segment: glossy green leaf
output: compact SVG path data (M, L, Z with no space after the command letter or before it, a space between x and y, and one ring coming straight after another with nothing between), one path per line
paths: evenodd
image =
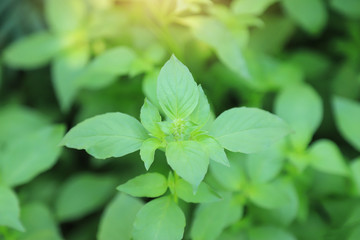
M3 181L10 186L17 186L26 183L42 172L52 167L55 163L60 153L61 149L58 145L64 134L64 127L60 125L56 126L46 126L34 132L28 134L9 142L7 146L1 151L0 160L0 174Z
M185 224L185 217L182 211L173 200L170 196L166 196L151 201L141 208L136 217L134 224L133 236L134 240L181 240L183 236Z
M192 186L187 182L182 179L180 179L176 181L175 186L175 191L179 198L180 198L187 202L195 203L212 202L217 201L221 199L221 196L218 194L212 189L204 182L200 183L200 184L195 194L194 193Z
M161 145L161 141L155 138L149 138L145 140L141 146L140 151L140 156L145 165L146 170L148 170L152 164L154 160L155 152Z
M288 201L289 196L281 189L278 188L276 184L272 183L265 183L261 184L252 184L249 190L249 197L252 202L256 205L266 209L275 209L280 207L286 204Z
M167 180L162 174L156 173L147 173L136 177L117 187L117 190L120 191L124 192L132 196L137 197L148 197L152 198L157 197L162 195L166 192L167 188Z
M13 228L20 231L24 231L24 228L21 223L19 218L20 212L18 200L14 192L10 189L6 187L0 185L0 226L5 226Z
M209 136L201 136L196 140L201 143L203 147L208 153L208 154L210 157L210 159L214 161L222 164L229 167L230 165L225 152L222 146L213 138Z
M81 149L85 149L90 154L97 158L103 159L111 157L120 157L122 156L138 150L141 146L143 141L147 138L147 132L138 120L128 115L119 112L117 113L109 113L93 117L82 122L75 126L67 133L62 141L62 144L70 148Z
M338 175L343 176L349 176L349 169L346 163L342 154L337 145L333 142L325 139L321 139L312 144L309 150L309 156L311 159L310 163L312 167L318 170L326 173Z
M206 124L210 117L211 112L210 110L210 106L208 102L207 98L201 86L199 84L198 88L199 94L199 101L193 112L191 113L190 117L190 121L194 123L199 126L203 126Z
M60 221L68 221L78 219L90 213L99 208L115 193L116 181L115 179L111 177L99 176L91 174L83 173L84 174L79 174L72 177L65 182L63 186L59 189L58 196L55 203L55 211L57 216Z
M81 26L84 20L86 12L86 6L83 0L74 1L70 0L45 0L45 14L47 22L51 30L56 33L67 33L75 30Z
M115 81L117 77L128 74L134 61L136 58L136 54L131 48L120 46L121 47L112 48L106 51L92 60L84 70L77 80L77 85L87 88L92 89L96 89L103 88L109 85Z
M319 126L322 120L323 112L322 100L321 99L314 89L307 85L294 85L284 89L278 96L275 103L275 113L290 125L293 131L289 137L296 148L303 150L305 149L311 140L313 135Z
M216 118L210 129L210 134L225 148L231 151L235 152L252 153L264 150L271 146L274 143L281 139L289 133L289 129L286 123L278 117L266 111L254 108L240 107L242 108L233 108L224 112Z
M107 207L104 212L102 216L97 236L99 240L130 240L132 235L133 225L137 212L142 208L144 204L139 200L131 197L125 194L118 194L114 199Z
M312 34L318 34L325 26L327 22L327 13L325 4L323 0L300 0L302 1L294 0L282 0L285 10L293 20L297 22L303 29Z
M190 72L187 67L183 64L173 55L165 64L162 68L159 75L157 83L157 96L160 105L162 109L169 118L174 119L184 119L190 115L193 112L197 105L199 100L199 92L196 84Z
M360 17L360 5L359 1L355 0L331 0L330 3L331 7L341 13L349 17L359 19Z
M17 240L50 240L48 239L57 240L62 240L61 234L53 216L49 209L44 205L40 203L33 203L26 205L22 208L21 213L21 219L25 227L26 231L18 236Z
M296 237L292 234L284 229L278 228L279 227L267 226L262 226L260 227L254 227L250 229L249 234L249 240L274 240L272 239L281 240L296 240Z
M63 111L68 111L79 89L77 85L75 80L79 75L81 71L85 66L89 58L89 50L87 44L82 46L70 49L55 57L55 58L52 64L52 76L53 84L55 88L56 95Z
M149 100L145 99L145 100L140 112L140 116L141 122L145 129L149 131L152 135L157 136L161 136L161 131L157 123L161 122L161 116L158 110Z
M63 48L64 44L60 39L51 34L47 32L40 32L31 35L27 37L21 39L15 42L5 49L4 54L4 62L10 66L15 68L28 69L32 69L40 67L46 64Z
M208 168L209 162L209 158L203 149L200 143L193 141L180 141L178 142L173 142L169 143L166 149L166 155L167 161L171 168L176 171L177 174L192 185L195 190L204 178Z
M337 127L344 138L355 148L360 151L360 125L358 119L360 119L360 103L352 100L341 97L335 97L333 101L334 112L335 116Z

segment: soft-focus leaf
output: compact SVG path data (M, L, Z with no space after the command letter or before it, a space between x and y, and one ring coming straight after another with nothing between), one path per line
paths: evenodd
M161 135L161 131L157 123L161 122L161 118L160 114L158 110L149 100L145 99L145 100L140 112L140 116L141 122L145 129L149 131L152 135L156 136L160 136Z
M152 198L160 196L166 192L167 188L167 180L162 174L156 173L147 173L136 177L117 187L117 190L124 192L132 196L137 197L148 197Z
M162 68L159 75L157 83L157 97L162 109L169 118L174 119L184 119L190 115L193 112L197 105L199 100L199 92L196 84L190 72L187 67L183 64L173 55L165 64Z
M187 202L197 203L208 202L212 202L217 201L221 199L220 195L219 195L204 182L200 183L200 184L195 194L194 194L192 186L187 182L182 179L180 179L176 181L175 186L175 191L178 196L182 199Z
M116 183L115 179L111 177L99 176L91 174L78 174L67 180L59 191L58 196L56 200L55 207L57 217L61 221L68 221L78 219L92 212L100 207L115 193L115 189Z
M333 101L334 112L336 121L337 127L344 138L355 148L360 151L360 125L358 119L360 119L360 103L352 100L340 97L335 97Z
M351 162L350 168L355 187L355 190L358 195L360 195L360 157Z
M0 226L5 226L13 228L20 231L24 231L24 228L21 223L19 218L20 212L18 200L14 192L10 189L0 185Z
M56 126L46 126L36 131L9 142L7 146L1 151L0 160L0 174L4 182L10 186L15 186L26 183L42 172L52 167L55 163L60 153L61 149L58 145L64 133L64 127L60 125Z
M127 194L118 194L114 199L107 207L104 212L101 219L98 235L97 235L99 240L130 240L136 215L141 208L145 205L139 200L126 195Z
M90 154L97 158L103 159L111 157L120 157L140 149L142 143L147 137L146 131L139 121L128 115L119 112L117 113L109 113L93 117L78 124L67 133L62 141L62 144L68 147L78 149L85 149Z
M151 201L141 208L136 217L134 224L133 236L134 240L181 240L183 236L185 224L185 217L182 211L173 200L170 196L166 196Z
M279 227L266 226L262 226L260 227L255 227L250 229L249 234L249 240L274 240L272 239L281 240L296 240L296 237L292 234L284 229L278 228Z
M284 205L288 202L288 195L284 193L285 192L278 188L276 184L272 183L266 183L262 184L255 184L251 185L249 193L249 197L253 203L261 207L268 209L275 209L280 207Z
M290 136L294 147L302 150L305 149L311 140L313 135L319 126L322 120L323 110L321 98L309 85L293 85L283 90L278 96L275 103L275 113L290 125L294 132Z
M258 15L263 13L269 6L280 0L260 0L256 1L250 0L236 0L232 2L231 7L235 14L247 14Z
M155 151L161 146L161 141L155 138L149 138L145 140L141 146L140 151L140 156L145 165L146 170L148 170L152 164L154 160Z
M208 102L207 98L201 86L198 86L199 94L199 101L196 107L190 116L190 121L194 123L199 126L203 126L206 124L210 117L211 112L210 110L210 106Z
M192 141L180 141L178 142L173 142L169 143L166 149L166 155L167 161L171 168L175 170L177 174L192 185L195 190L199 185L203 179L207 171L209 163L209 158L203 149L199 142Z
M351 18L355 18L359 19L360 17L360 6L359 1L355 0L331 0L330 3L332 8L333 8L339 12Z
M211 160L215 161L222 164L226 166L230 166L225 152L223 148L214 138L207 136L199 136L201 137L196 140L199 141L202 145L204 149L206 149L209 155Z
M240 107L242 108L234 108L224 112L216 118L210 130L210 134L216 138L223 147L231 151L235 152L252 153L264 150L271 146L273 143L278 141L289 133L289 129L286 123L278 117L270 113L263 110L252 108Z

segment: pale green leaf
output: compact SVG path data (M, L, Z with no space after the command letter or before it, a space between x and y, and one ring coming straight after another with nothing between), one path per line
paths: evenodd
M132 196L137 197L145 197L154 198L162 195L166 192L167 188L167 180L162 174L156 173L145 173L147 174L140 175L136 177L117 187L117 190L120 191L124 192Z
M285 192L278 188L278 186L274 183L265 183L261 184L252 184L249 189L249 197L252 202L256 205L266 209L274 209L279 208L283 206L289 201L289 197Z
M325 26L327 22L327 12L325 4L323 0L282 0L284 9L293 20L301 27L308 32L312 34L317 34L322 31Z
M192 186L187 182L182 179L180 179L176 181L175 186L175 191L179 198L180 198L187 202L195 203L212 202L217 201L221 199L221 196L218 194L212 189L204 182L200 183L200 184L195 194L194 193Z
M249 240L272 240L276 239L277 240L296 240L296 237L291 233L283 229L277 227L269 226L263 226L259 227L256 227L250 228L249 235Z
M170 196L166 196L151 201L141 208L136 217L134 224L133 236L134 240L181 240L183 236L185 224L185 217L182 211L173 200Z
M143 141L147 138L147 132L138 120L128 115L119 112L115 113L108 113L85 120L74 127L67 133L62 141L62 144L70 148L81 149L85 149L90 154L97 158L103 159L111 157L120 157L138 150L141 146Z
M24 228L21 223L19 218L20 212L18 200L14 192L10 189L0 185L0 226L5 226L13 228L20 231L24 231Z
M198 141L202 144L203 148L208 152L210 159L214 161L222 164L229 167L230 165L225 152L222 146L213 138L209 136L201 136L196 140Z
M358 0L331 0L330 3L332 8L345 15L348 17L352 18L356 18L359 19L360 17L360 4Z
M44 205L40 203L33 203L26 205L22 208L21 213L21 219L27 232L25 232L19 235L17 239L20 240L62 240L61 234L53 216L49 209Z
M289 136L295 148L304 150L310 142L314 133L320 125L323 115L323 107L321 98L313 88L307 85L301 84L303 85L292 85L280 92L275 103L275 113L290 125L294 132Z
M59 190L58 195L56 199L55 206L55 211L57 216L60 221L68 221L78 219L96 210L108 201L111 196L115 193L116 181L114 178L105 176L99 176L91 174L83 173L74 176L67 180L64 184Z
M86 12L86 6L83 0L79 0L75 1L71 0L45 0L45 14L47 22L51 30L55 33L67 33L75 30L80 27L83 23Z
M3 52L4 62L10 66L15 68L28 69L32 69L40 67L50 62L51 59L62 49L64 45L60 39L47 32L39 32L26 37L19 40L13 43L7 48Z
M199 101L193 112L191 113L190 117L190 121L194 123L199 126L203 126L206 124L210 117L211 112L210 110L210 106L208 102L207 98L201 86L199 84L198 88L199 94Z
M310 163L312 167L322 172L343 176L349 176L349 169L341 152L337 145L333 142L325 139L321 139L312 144L309 149L309 156L311 160Z
M231 3L231 7L232 11L236 14L244 14L259 15L263 13L269 6L279 1L280 0L259 0L255 1L251 0L236 0Z
M187 67L183 64L173 55L165 64L162 68L159 75L157 83L157 96L160 105L162 109L169 118L174 119L184 119L190 115L193 112L197 105L199 100L199 92L196 84L190 72Z
M257 183L263 183L268 182L275 178L279 174L282 169L284 163L284 159L279 152L275 148L271 148L271 149L261 152L248 155L246 161L247 171L250 178L252 182Z
M134 61L136 58L136 54L131 48L120 46L121 47L112 48L106 51L92 60L84 70L77 80L77 85L81 87L92 89L96 89L103 88L109 85L117 79L117 77L128 74Z
M149 100L145 99L145 100L140 112L140 117L142 125L153 135L156 136L161 136L161 130L158 125L157 123L161 122L161 116L158 110Z
M78 76L85 66L89 58L89 50L87 44L82 46L78 46L63 52L56 57L52 63L52 79L55 90L56 95L61 107L62 111L68 111L72 103L75 98L78 91L78 86L75 81Z
M280 140L289 133L289 129L286 123L278 117L266 111L254 108L240 107L242 108L233 108L224 112L216 118L211 127L210 134L225 148L231 151L235 152L252 153L261 151L267 149L274 143Z
M146 170L148 170L152 164L154 160L155 151L161 146L161 141L155 138L149 138L145 140L141 146L140 151L140 156L145 165Z
M209 158L203 149L201 144L197 142L193 141L180 141L178 142L173 142L169 143L166 149L166 155L167 161L171 168L176 171L177 174L192 185L195 190L204 178L207 171L209 162Z
M130 240L136 215L141 208L145 205L139 200L131 197L125 194L118 194L114 199L106 208L102 216L97 236L99 240Z
M355 148L360 151L360 126L359 122L360 116L360 103L356 101L340 97L335 97L333 101L334 112L336 121L337 127L344 138Z
M245 186L246 182L246 178L245 169L242 163L246 161L246 155L238 153L229 153L228 156L230 164L230 167L224 165L216 162L211 162L210 167L211 173L220 184L226 189L232 191L239 191Z
M61 149L58 145L62 138L65 130L61 124L56 126L47 126L9 142L3 150L0 156L0 174L3 181L10 186L17 186L26 183L42 172L52 167L55 163L60 153Z

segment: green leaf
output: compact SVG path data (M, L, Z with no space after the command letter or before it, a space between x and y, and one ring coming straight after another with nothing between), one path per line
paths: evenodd
M172 142L167 145L166 151L166 155L167 161L171 168L176 171L177 174L192 185L195 190L204 178L207 171L209 162L209 158L203 149L200 143L193 141L180 141L178 142Z
M260 227L254 227L250 228L249 233L249 240L274 240L272 239L281 240L296 240L295 236L289 232L284 229L278 228L279 227L267 226L262 226Z
M248 195L252 202L256 205L266 209L275 209L281 207L287 203L289 199L289 196L281 189L279 189L277 185L273 183L266 183L262 184L252 184L249 189Z
M182 239L184 231L185 223L185 217L182 211L172 199L171 196L166 196L151 201L141 208L136 217L134 224L133 236L134 240L178 240Z
M344 138L354 147L360 152L360 125L358 119L360 119L360 103L352 100L340 97L335 97L333 100L333 104L336 123L337 127Z
M203 126L206 124L210 117L211 112L210 110L210 106L208 102L207 98L201 86L199 84L198 88L199 94L199 101L193 112L191 113L190 117L190 121L194 123L199 126Z
M60 39L47 32L39 32L26 37L19 40L15 42L5 49L3 57L4 57L4 62L10 66L16 68L28 69L32 69L40 67L48 63L64 46Z
M157 83L157 95L160 105L162 109L169 118L174 119L184 119L190 115L193 112L197 105L199 100L199 92L196 84L188 68L184 65L173 55L165 64L162 68L159 75Z
M44 127L34 132L28 134L9 142L3 150L0 156L0 175L5 183L10 186L17 186L26 183L42 172L52 167L55 163L60 153L61 149L58 145L64 134L64 128L61 124L60 126L52 126Z
M161 141L155 138L149 138L145 140L141 146L140 151L140 156L145 165L146 170L148 170L152 164L154 160L155 151L161 146Z
M106 208L103 214L100 222L99 231L97 235L98 240L130 240L136 215L141 208L145 205L139 200L126 195L127 194L118 194L115 198Z
M45 0L45 14L47 22L51 30L55 33L67 33L73 31L81 26L81 25L85 19L84 19L86 12L86 6L83 0L76 1L68 0Z
M204 182L200 183L200 184L196 193L194 194L192 186L187 182L182 179L180 179L176 181L175 186L175 191L179 198L183 199L184 201L193 203L212 202L217 201L221 199L221 196L218 194L212 189Z
M360 5L358 0L331 0L330 3L331 7L341 13L351 18L355 18L359 19L360 17Z
M167 180L162 174L156 173L147 173L136 177L117 187L117 190L120 191L124 192L132 196L137 197L145 197L154 198L162 195L166 192L167 188Z
M280 1L278 0L259 0L255 2L252 0L236 0L231 3L231 8L235 14L242 14L259 15L263 13L268 7L276 2Z
M310 163L312 167L318 170L326 173L338 175L343 176L349 176L349 169L339 149L335 143L329 140L321 139L312 144L309 150L309 156L311 160Z
M75 81L81 71L85 66L89 58L89 50L87 44L82 46L78 46L75 48L70 49L57 56L54 60L52 64L52 78L57 98L63 111L68 111L78 91L78 87Z
M203 147L208 153L210 157L210 159L214 161L222 164L228 167L230 166L230 165L225 152L222 146L213 138L209 136L203 135L200 136L200 137L196 139L197 141L201 143Z
M136 54L131 48L120 46L106 51L92 60L78 78L76 83L81 87L92 89L97 89L102 88L109 85L116 80L118 76L120 76L128 74L134 61L136 58Z
M242 108L234 108L226 111L216 118L210 130L210 134L225 148L231 151L235 152L252 153L264 150L281 139L289 133L289 129L286 123L278 117L270 113L263 110L252 108L240 107Z
M218 21L212 18L204 18L200 19L195 19L197 20L193 27L193 33L197 39L206 43L215 50L216 54L221 61L230 69L238 75L248 80L250 77L249 71L245 60L243 52L239 45L237 41L233 36L231 32L227 29L225 25Z
M272 148L271 149L261 152L248 155L246 161L247 171L250 178L252 182L257 183L265 183L270 181L278 175L282 169L284 162L284 158L276 149Z
M0 185L0 226L5 226L13 228L20 231L24 231L24 228L21 223L19 219L20 212L18 200L14 192L10 189Z
M295 132L289 136L295 147L299 149L304 150L310 142L313 135L321 123L323 114L323 107L321 98L314 89L307 85L301 84L303 85L293 85L283 90L278 96L275 103L275 113L287 122Z
M157 137L161 137L162 135L161 129L159 127L157 123L161 122L161 118L160 114L158 110L149 100L145 99L145 100L140 112L140 117L142 125L153 135Z
M351 162L350 168L352 175L353 180L355 189L355 191L359 196L360 194L360 161L360 157Z
M244 167L242 162L245 162L246 156L242 154L238 153L229 153L228 156L230 163L230 167L225 166L216 162L211 162L210 167L212 174L219 183L226 189L232 191L238 191L242 189L246 183L246 177Z
M285 10L294 21L298 23L300 27L301 27L308 32L312 34L317 34L322 31L325 26L327 22L327 13L325 3L321 0L300 0L302 1L294 0L282 0L283 6Z
M115 178L109 177L99 176L91 174L83 173L84 174L79 174L72 177L66 181L59 191L55 204L56 215L60 221L66 221L75 220L80 218L96 210L104 204L114 193L116 182Z
M194 220L191 228L190 233L191 239L198 240L215 240L220 235L224 228L229 225L229 219L234 210L231 203L232 199L230 195L225 197L223 200L215 202L209 203L203 203L199 204L195 212ZM236 219L237 222L240 219Z
M141 146L143 141L147 138L147 133L138 120L128 115L119 112L117 113L108 113L85 120L74 127L67 133L62 141L62 144L70 148L81 149L85 149L88 153L97 158L103 159L111 157L120 157L138 150Z
M21 213L21 218L26 230L26 231L18 236L17 240L62 240L62 238L53 216L49 209L44 205L40 203L32 203L23 207Z

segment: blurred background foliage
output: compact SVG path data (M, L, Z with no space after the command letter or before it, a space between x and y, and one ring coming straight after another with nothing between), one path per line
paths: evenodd
M275 210L268 207L277 191L271 187L264 196L254 195L242 210L242 218L219 227L205 226L214 230L209 237L201 233L201 219L206 217L207 209L222 209L223 205L216 203L200 205L194 214L195 205L182 206L194 219L188 222L186 239L295 239L303 240L336 239L360 239L360 13L360 2L356 0L99 0L0 0L0 239L30 239L43 240L58 239L81 240L100 239L104 240L131 239L125 234L134 214L142 205L144 201L123 195L116 196L116 186L145 171L137 153L119 159L97 160L82 152L59 148L58 144L66 129L89 117L108 112L119 111L137 117L145 96L156 103L156 79L160 68L173 53L190 69L196 81L202 85L216 114L235 106L251 106L274 112L288 122L298 133L282 146L281 156L265 154L233 157L241 159L233 167L246 172L252 184L270 182L289 195L292 200ZM231 173L216 166L207 178L222 189L224 174L231 177ZM151 170L166 173L166 165L158 160ZM223 201L247 202L230 189L232 197ZM123 225L122 236L115 231ZM164 159L163 154L158 153L156 159ZM21 222L12 216L20 215Z

